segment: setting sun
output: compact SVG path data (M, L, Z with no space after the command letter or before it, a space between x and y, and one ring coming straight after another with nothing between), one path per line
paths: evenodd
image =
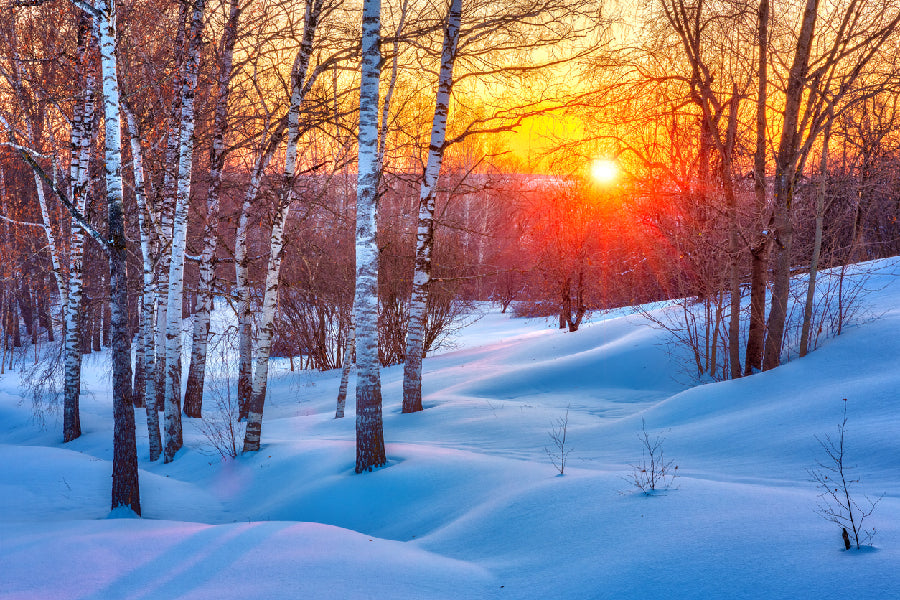
M596 159L591 166L591 174L594 179L601 183L610 183L616 179L618 175L618 167L615 162L607 159Z

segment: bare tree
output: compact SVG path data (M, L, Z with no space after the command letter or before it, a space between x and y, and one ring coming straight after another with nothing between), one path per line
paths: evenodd
M550 432L548 434L553 444L554 448L545 447L545 451L553 465L560 475L564 475L565 466L569 455L572 451L572 447L567 447L567 433L569 409L568 407L564 416L556 419L552 425Z
M238 0L228 0L228 15L222 35L220 49L212 143L209 156L210 176L207 194L202 253L200 259L200 278L198 284L198 304L193 323L192 348L187 384L184 399L184 413L190 417L201 417L207 350L213 294L213 285L216 263L215 259L218 238L219 204L225 159L225 138L228 128L228 107L233 70L233 63L240 13Z
M820 501L815 511L825 519L841 527L845 547L848 551L851 546L850 535L857 549L861 547L860 536L863 535L862 543L867 543L875 535L875 529L867 530L863 528L865 520L872 515L881 497L873 501L866 497L866 506L861 506L851 494L851 489L854 484L859 483L859 479L851 479L849 473L851 468L846 462L845 436L847 421L847 400L844 398L843 417L838 427L839 434L836 441L827 435L822 439L815 437L827 456L827 461L818 463L818 468L809 472L813 481L821 491L819 495Z

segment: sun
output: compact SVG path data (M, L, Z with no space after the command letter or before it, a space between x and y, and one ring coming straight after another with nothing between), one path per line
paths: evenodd
M595 159L591 165L591 175L599 183L607 184L615 181L618 176L619 171L617 165L614 161L606 159Z

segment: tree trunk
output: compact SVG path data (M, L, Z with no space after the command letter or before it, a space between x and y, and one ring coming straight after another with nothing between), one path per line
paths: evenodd
M766 226L766 231L754 232L753 241L750 250L750 312L744 374L749 375L762 369L765 334L766 283L767 275L770 224L765 226L766 197L766 119L768 42L769 0L760 0L758 16L758 88L756 108L756 146L754 156L755 225L761 228Z
M784 122L776 163L774 190L774 256L772 303L767 324L767 333L763 365L764 370L772 369L780 364L790 290L791 254L793 237L792 220L792 203L798 156L798 122L817 15L818 0L807 0L800 32L785 94Z
M125 112L131 147L133 175L135 183L135 196L137 204L141 242L143 284L141 298L141 333L139 339L143 345L142 360L143 377L135 377L134 396L143 395L143 403L135 401L135 405L143 404L146 412L150 461L157 461L161 453L161 436L156 398L156 380L154 376L156 333L154 307L157 301L154 283L153 254L147 190L145 184L142 148L140 142L140 135L134 115L126 107Z
M182 102L185 23L188 16L189 2L180 2L179 7L178 27L174 43L174 59L173 98L166 131L166 149L164 163L163 181L157 204L159 223L158 242L160 254L157 261L156 290L156 312L153 370L153 391L155 398L153 402L160 411L164 409L167 372L166 359L168 312L168 298L166 292L169 288L169 276L171 257L171 247L173 236L173 222L178 171L178 157L182 108Z
M246 419L249 413L252 390L252 317L250 299L249 264L249 258L246 238L249 227L249 213L253 205L250 199L251 195L255 199L259 184L251 180L251 185L244 203L239 221L235 245L235 260L237 303L237 310L239 345L237 392L240 418Z
M63 313L63 330L65 352L64 367L63 437L65 443L81 436L80 415L80 397L82 354L81 341L82 336L84 233L73 216L72 221L69 246L69 276L65 295L61 295L61 309ZM84 214L89 182L88 176L93 129L95 105L94 89L95 85L95 73L88 49L91 42L91 23L83 13L79 18L78 43L77 56L84 84L82 100L75 105L71 135L71 151L69 181L71 201L78 211Z
M54 325L49 311L48 304L49 301L46 295L42 293L38 297L39 306L38 307L39 313L38 317L42 327L46 330L49 342L55 342ZM61 301L61 306L65 306L65 302Z
M144 408L144 395L143 391L146 387L146 358L145 354L146 346L146 341L144 337L143 315L143 290L139 302L138 315L138 325L136 339L134 365L134 374L132 382L132 400L135 408Z
M356 329L357 380L356 389L356 472L370 471L386 464L383 431L382 405L378 348L378 258L376 204L379 183L378 140L379 83L381 68L380 35L380 0L363 0L359 143L356 230L356 283L354 306L354 322Z
M173 219L173 231L167 305L166 347L165 426L164 463L172 462L177 451L183 446L181 415L181 373L183 282L188 209L190 200L190 191L193 160L194 130L194 99L198 76L200 47L204 16L205 0L195 0L192 9L188 52L186 57L181 97L182 105L176 207Z
M105 0L94 17L98 20L105 115L105 165L108 211L111 310L114 420L113 479L111 509L128 506L139 516L141 512L139 492L134 413L125 388L130 389L130 341L128 327L126 264L126 244L121 170L122 166L119 96L117 76L115 4L110 0Z
M20 327L20 321L16 299L14 294L10 294L7 304L8 306L10 330L12 334L13 346L14 348L18 348L22 346L22 343Z
M268 264L257 349L256 365L253 378L251 401L248 413L243 452L259 451L260 446L262 417L267 384L268 364L274 330L274 321L277 299L278 282L284 247L284 230L289 212L289 204L282 203L276 214L271 236L271 252Z
M102 327L100 331L100 341L102 347L110 347L110 332L111 310L108 302L102 302L101 307ZM129 338L131 331L129 327Z
M729 110L725 145L721 163L721 176L729 217L730 302L730 310L728 334L728 343L730 375L732 379L740 378L742 374L740 360L740 323L741 299L739 226L737 201L734 188L733 157L737 131L739 102L740 102L736 83L733 87Z
M274 331L274 322L277 302L280 271L284 249L284 231L294 197L294 187L297 171L297 156L300 137L300 107L315 75L307 73L312 55L314 40L323 4L322 0L307 0L304 25L304 35L292 69L290 106L288 114L288 134L282 187L276 212L274 216L270 239L270 250L260 322L256 364L253 377L251 402L248 413L243 452L259 451L262 419L267 383L268 365Z
M213 294L213 283L215 276L215 260L218 230L219 198L225 154L224 139L228 126L227 111L238 20L240 14L238 0L230 0L228 20L223 33L220 69L218 77L218 88L213 130L213 140L210 152L210 182L207 195L206 223L204 229L204 242L200 264L200 276L198 286L198 301L193 324L192 349L186 390L184 400L184 411L187 416L197 418L201 417L209 333Z
M800 340L799 356L802 357L808 354L817 274L822 244L828 165L828 147L830 140L832 121L832 115L829 113L829 120L824 130L819 170L820 179L816 195L815 230L813 248L809 271L809 275Z
M336 405L335 419L344 418L346 400L349 382L349 377L352 366L355 361L355 328L351 317L351 322L348 331L348 336L345 345L343 356L341 379Z
M92 316L91 321L92 325L91 330L91 348L93 352L100 352L102 349L101 339L103 327L103 321L102 319L106 303L101 298L97 298L91 305ZM105 286L105 278L101 278L101 288Z
M436 187L439 178L444 153L447 123L453 84L453 70L457 54L461 16L461 0L451 0L445 26L437 93L428 158L420 193L417 239L412 291L410 297L405 356L402 413L411 413L423 410L421 394L422 380L422 362L425 351L424 336L429 288L431 279Z

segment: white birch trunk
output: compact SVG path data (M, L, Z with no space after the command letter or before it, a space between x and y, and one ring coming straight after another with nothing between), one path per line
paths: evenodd
M356 330L357 381L356 388L356 432L357 446L355 471L358 473L382 466L386 463L383 434L382 404L378 350L378 262L376 205L379 179L378 150L378 116L381 63L380 42L380 0L364 0L362 19L362 43L358 173L357 190L356 243L356 284L354 306L354 323Z
M57 243L56 237L52 230L50 216L46 201L46 196L44 192L44 186L40 176L35 173L34 178L41 214L43 226L47 240L51 261L51 268L60 298L60 303L61 307L65 308L67 299L67 286L64 273L60 259L60 250ZM74 129L73 127L73 143L75 143Z
M134 412L130 400L130 341L128 333L127 291L126 280L126 247L123 198L119 91L117 74L115 1L104 0L95 5L94 15L99 33L105 119L105 176L107 189L111 300L111 323L113 378L114 428L112 507L128 506L139 516L141 511L139 494Z
M340 386L336 404L335 419L344 418L350 371L355 361L355 328L352 322L352 315L351 321L348 331L348 336L345 345Z
M401 35L405 26L408 10L408 0L403 0L400 9L400 17L394 37L390 80L387 87L381 111L381 125L379 133L377 157L377 170L380 184L383 173L385 154L390 121L390 111L393 95L397 84L399 69L399 52ZM345 414L346 399L351 368L355 363L355 334L354 315L355 309L351 306L350 322L344 352L344 362L342 368L341 382L337 399L335 418L343 418ZM337 76L335 71L335 112L337 115Z
M240 418L246 419L250 408L252 389L252 312L250 297L249 270L249 260L247 240L249 230L250 214L254 204L258 198L263 176L284 133L280 127L273 135L268 145L258 158L243 202L235 240L235 285L237 300L238 334L239 338L238 393L239 412Z
M253 174L241 211L235 241L235 283L237 298L238 333L239 337L238 392L239 414L242 419L248 416L252 386L252 317L250 303L249 274L249 258L247 252L247 235L249 227L249 219L254 200L257 196L261 178L265 168L264 166Z
M181 2L179 9L178 29L174 43L174 62L176 67L173 85L173 97L167 132L161 200L158 204L159 216L159 255L156 267L157 271L156 315L154 343L154 392L156 396L155 402L158 409L162 410L165 404L167 328L168 320L168 298L166 292L169 288L169 273L171 258L171 250L178 164L178 155L182 109L183 70L185 22L187 18L189 2Z
M280 270L283 258L284 244L284 231L294 195L294 184L296 179L298 146L300 137L300 108L306 94L318 72L306 77L323 4L322 0L307 0L304 27L304 35L292 71L292 86L288 119L288 132L282 188L270 236L270 257L268 262L257 348L256 367L253 374L252 396L247 421L243 451L259 451L262 417L267 384L268 364L273 336Z
M176 204L173 220L173 231L167 302L166 329L165 425L164 463L171 462L183 444L181 416L181 373L183 277L187 231L187 216L189 204L194 137L194 100L199 68L199 55L205 4L205 0L194 0L189 41L182 92L182 107Z
M64 301L61 305L63 310L65 355L64 376L64 417L63 422L64 441L70 441L80 436L80 393L82 360L79 325L83 292L83 268L84 232L72 218L69 248L69 278ZM95 108L94 86L96 82L88 50L91 38L91 25L88 19L82 15L79 24L79 62L83 70L84 87L82 100L75 108L71 135L70 186L70 196L73 204L80 213L84 214L88 189L88 177Z
M219 198L224 162L224 137L228 126L227 111L238 20L240 12L237 0L230 0L228 20L223 34L220 70L218 80L218 91L213 129L214 134L210 155L210 182L207 195L206 223L204 229L204 240L199 268L198 301L193 323L192 349L186 390L184 400L184 412L188 417L201 418L205 372L212 305L218 226Z
M147 420L150 459L155 462L161 454L161 438L158 409L156 401L154 370L155 347L154 306L156 302L156 290L154 284L153 251L149 219L145 212L149 210L146 191L140 137L136 122L132 113L127 110L125 112L131 144L132 164L141 240L143 286L141 300L141 329L140 342L143 346L144 374L143 389L136 389L134 394L143 394Z
M446 131L453 81L453 70L457 53L461 16L461 0L451 0L447 17L441 60L441 64L428 158L420 193L415 268L410 303L405 355L402 413L422 411L421 386L421 373L424 350L424 332L427 313L427 302L431 277L433 240L434 234L435 188L439 177L445 146Z

